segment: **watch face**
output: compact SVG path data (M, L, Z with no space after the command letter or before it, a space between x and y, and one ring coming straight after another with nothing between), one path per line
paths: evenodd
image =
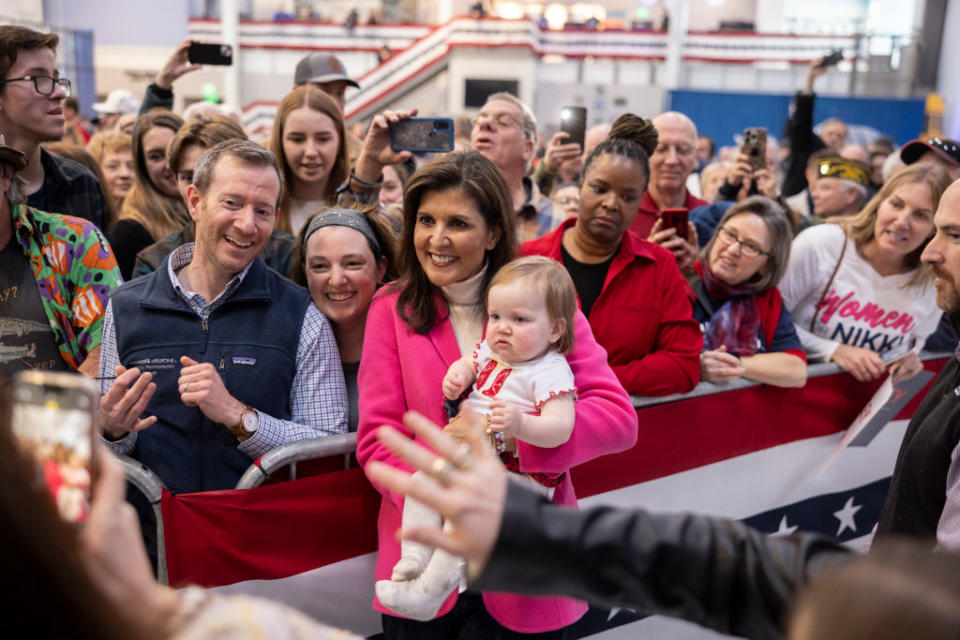
M247 410L243 416L243 429L249 433L255 432L258 426L258 414L252 410Z

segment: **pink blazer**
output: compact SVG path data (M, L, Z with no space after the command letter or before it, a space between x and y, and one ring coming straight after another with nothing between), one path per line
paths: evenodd
M375 434L380 425L390 425L409 436L410 432L401 423L403 412L414 409L440 424L445 422L441 384L448 367L461 356L452 327L442 303L444 318L426 335L412 333L396 311L397 293L382 294L374 299L368 313L362 358L359 371L359 425L357 437L357 456L362 467L373 459L404 469L411 469L377 441ZM597 343L584 316L578 310L575 322L575 343L567 356L579 393L574 431L569 441L558 448L540 448L519 442L518 455L522 471L558 474L590 459L631 448L637 440L637 416L629 397L608 365L606 353ZM568 598L519 596L505 593L482 593L488 612L505 627L521 633L538 633L562 628L579 619L587 609L586 603ZM401 523L403 496L377 486L383 497L378 520L379 546L375 579L389 579L393 566L399 558L399 544L394 536ZM577 505L569 475L555 490L554 501L561 504ZM440 609L438 616L448 613L458 596L455 590ZM391 613L376 601L373 607L380 612Z

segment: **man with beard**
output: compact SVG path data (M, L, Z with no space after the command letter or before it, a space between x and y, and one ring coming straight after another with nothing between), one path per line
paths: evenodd
M960 344L952 359L946 364L910 422L899 452L888 496L880 517L876 537L905 536L929 539L944 548L960 548ZM960 321L960 200L960 183L955 183L943 193L935 218L936 234L924 250L921 260L931 266L936 278L937 302L957 328Z

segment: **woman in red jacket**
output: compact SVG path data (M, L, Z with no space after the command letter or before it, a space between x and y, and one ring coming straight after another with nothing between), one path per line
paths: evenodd
M699 382L702 335L693 317L690 291L677 268L673 254L628 231L649 178L648 156L658 141L652 123L629 113L616 120L608 137L593 150L586 160L580 190L580 216L568 219L553 232L521 246L523 255L544 255L562 262L572 277L583 309L598 343L607 350L610 365L629 394L653 397L689 391Z
M493 275L516 254L516 221L506 183L494 164L474 151L448 154L425 165L408 181L403 200L403 230L399 246L400 281L376 296L368 312L358 381L360 421L357 436L357 456L363 467L374 459L408 471L410 467L376 440L376 430L387 424L409 437L412 433L401 423L404 413L412 409L441 424L448 421L441 384L449 365L474 348L482 336L484 294ZM591 459L631 447L637 439L637 416L581 313L574 320L574 347L566 354L578 391L574 429L569 440L557 448L540 448L518 441L516 455L521 473L545 473L561 477L553 498L556 503L574 505L576 501L568 469ZM531 598L509 594L452 591L434 620L420 622L391 615L378 601L373 604L383 615L384 637L390 639L479 637L557 639L565 637L565 628L585 613L586 603L566 598ZM403 496L382 488L376 580L388 579L401 553L395 534L401 523Z

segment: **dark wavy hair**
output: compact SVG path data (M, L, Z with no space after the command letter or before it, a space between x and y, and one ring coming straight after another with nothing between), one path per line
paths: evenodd
M493 249L486 251L486 270L477 304L482 307L490 281L498 270L516 256L518 243L516 215L513 210L510 191L499 169L489 160L475 151L462 151L443 155L422 166L407 182L403 199L403 225L398 256L400 279L391 290L400 292L397 303L397 312L412 330L421 334L429 332L440 318L434 301L439 290L428 278L419 262L414 244L414 232L422 199L429 193L457 190L472 199L488 227L500 230L500 238Z

